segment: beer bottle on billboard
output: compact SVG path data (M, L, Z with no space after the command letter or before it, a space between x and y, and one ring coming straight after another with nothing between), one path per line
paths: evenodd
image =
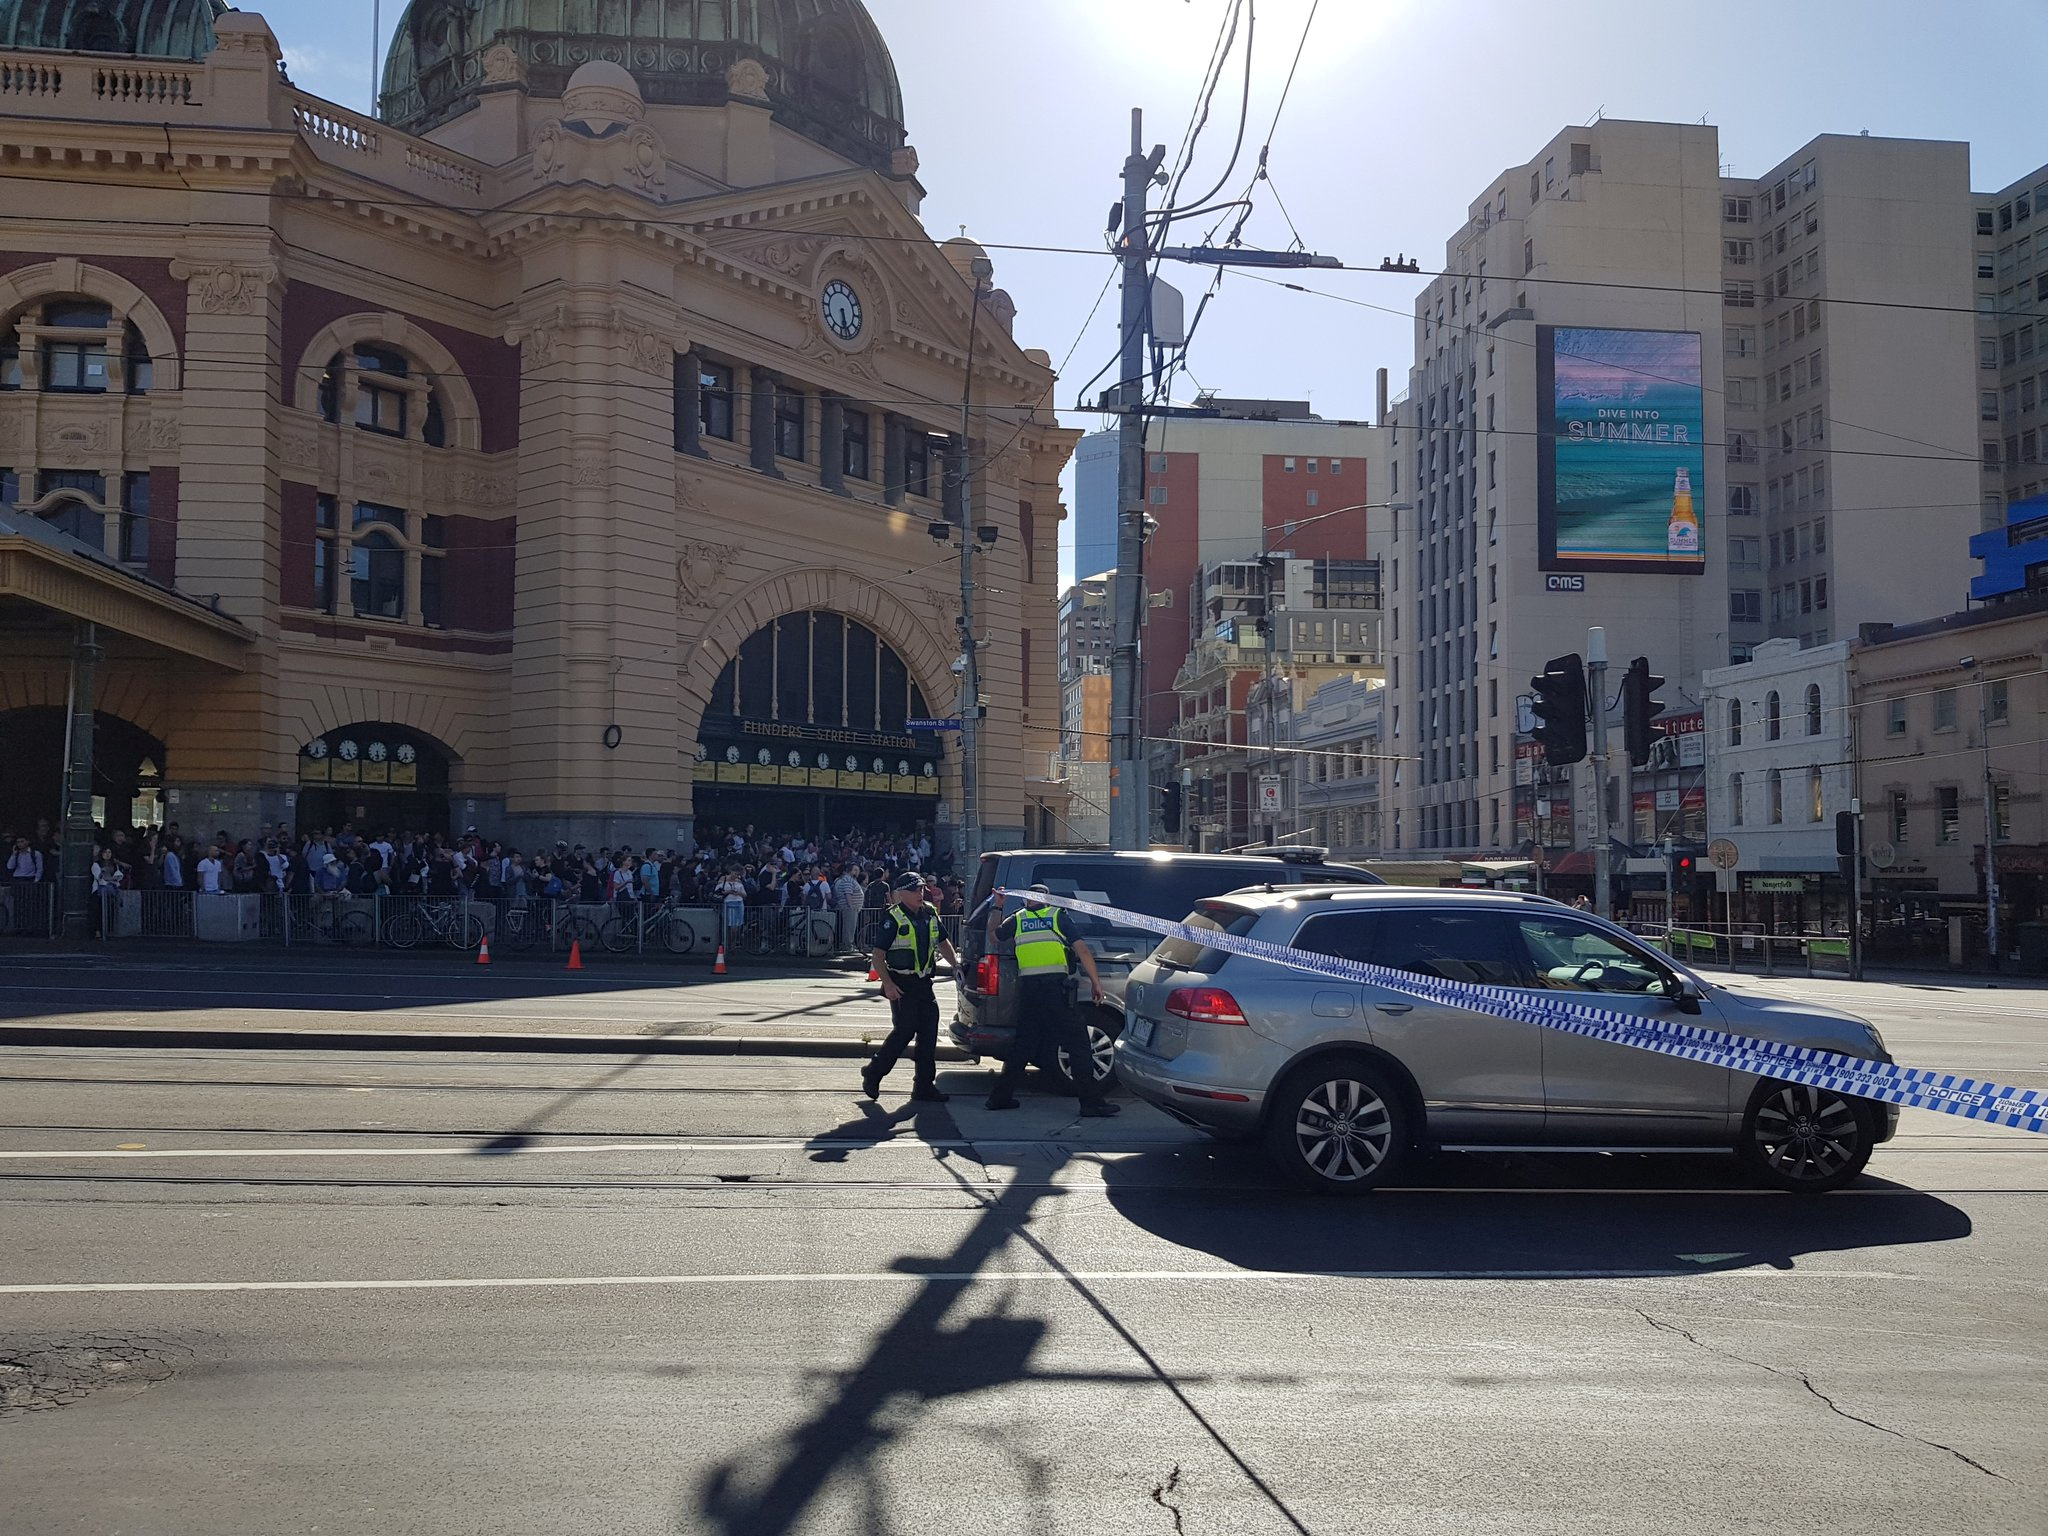
M1667 540L1667 553L1674 555L1698 555L1702 549L1701 526L1695 510L1688 468L1677 468Z

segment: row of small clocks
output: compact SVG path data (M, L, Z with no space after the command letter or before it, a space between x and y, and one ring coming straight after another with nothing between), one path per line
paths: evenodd
M392 757L401 764L410 764L416 761L416 750L411 744L400 744L394 751L381 741L371 741L365 749L352 739L344 738L331 749L343 761L355 761L361 756L372 762L383 762ZM316 760L328 758L330 749L326 739L314 739L305 748L306 755Z
M857 754L847 753L838 766L849 772L863 772L863 765ZM893 771L886 759L877 755L866 766L865 771L881 774ZM763 766L773 765L775 759L774 750L764 747L757 750L754 761ZM825 771L834 767L832 754L821 751L815 755L814 767ZM804 753L793 749L786 753L786 765L792 768L805 766ZM743 762L742 749L736 745L725 748L724 759L731 764ZM912 760L904 758L896 760L893 772L899 775L910 775L913 770ZM916 771L924 777L936 776L935 764L927 760L918 765ZM698 743L697 760L708 761L709 753L704 744Z

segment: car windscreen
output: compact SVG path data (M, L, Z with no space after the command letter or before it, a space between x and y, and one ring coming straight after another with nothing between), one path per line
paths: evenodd
M1211 947L1191 938L1172 936L1161 938L1151 957L1154 963L1174 969L1214 974L1229 958L1228 952ZM1227 903L1205 901L1181 920L1186 926L1204 932L1219 932L1239 936L1247 934L1258 924L1257 911Z

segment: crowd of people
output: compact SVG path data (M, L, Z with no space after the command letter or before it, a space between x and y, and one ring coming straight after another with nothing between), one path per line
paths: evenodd
M521 900L535 898L591 903L674 902L685 905L802 908L839 914L843 944L851 944L861 910L886 906L893 881L909 871L926 875L941 914L961 912L965 891L941 870L929 834L846 833L821 837L744 827L701 827L696 848L593 849L564 840L528 852L482 836L474 826L458 837L391 829L359 829L351 822L298 835L286 822L239 838L226 829L188 835L173 821L159 828L96 834L93 891L154 890L369 897L380 893ZM56 881L61 861L58 835L46 819L28 833L0 835L9 852L5 874L11 882Z

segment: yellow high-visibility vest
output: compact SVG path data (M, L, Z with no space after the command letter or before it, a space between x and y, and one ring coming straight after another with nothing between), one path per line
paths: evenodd
M1053 907L1023 908L1013 920L1015 937L1014 954L1019 977L1041 974L1066 974L1068 967L1069 943L1061 922L1060 909Z

